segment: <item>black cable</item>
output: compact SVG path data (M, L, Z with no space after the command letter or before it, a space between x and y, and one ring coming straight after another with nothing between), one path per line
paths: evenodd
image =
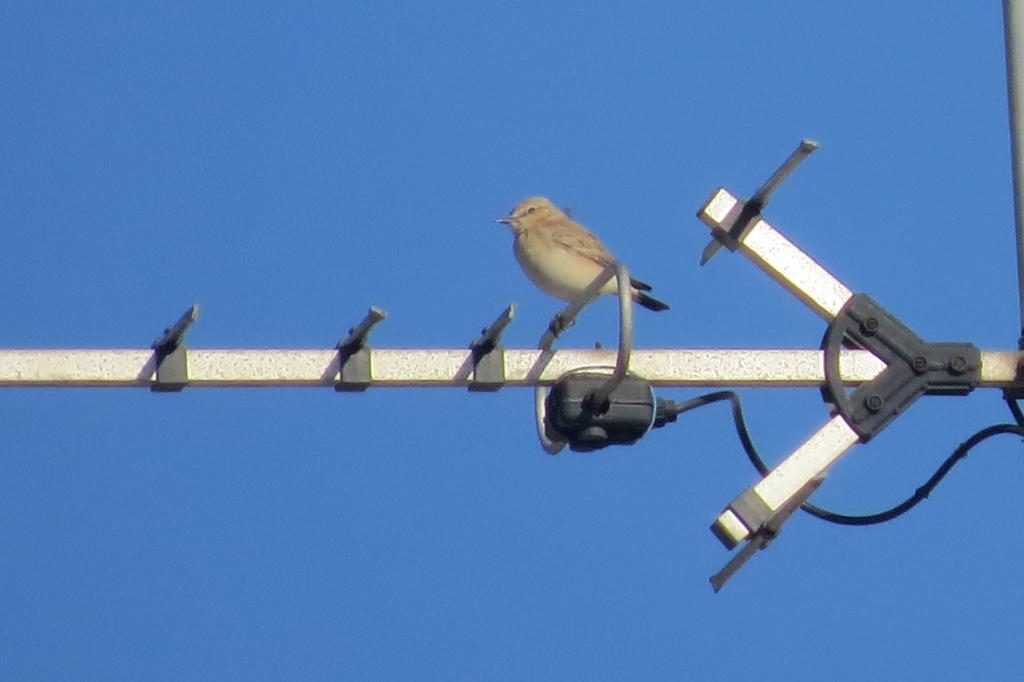
M1024 412L1023 414L1017 400L1011 397L1008 393L1004 392L1004 399L1010 411L1018 425L1024 426Z
M958 446L929 479L908 498L899 504L885 511L868 515L849 515L833 512L808 503L801 504L801 510L822 520L843 525L873 525L891 520L907 512L926 498L957 462L966 457L971 449L986 439L999 434L1012 433L1024 438L1024 415L1020 416L1017 424L998 424L981 429ZM747 457L762 476L766 476L770 470L758 453L749 436L738 395L730 390L711 393L673 405L675 415L712 403L727 400L731 403L733 418L737 433ZM1022 413L1016 401L1007 400L1016 419Z
M805 511L824 520L843 525L871 525L891 520L908 511L928 497L931 492L948 473L957 462L966 457L972 448L992 436L1008 433L1024 436L1024 427L1016 424L997 424L981 429L958 446L954 451L940 466L924 485L918 488L915 493L901 503L881 513L862 516L851 516L835 513L806 504L804 506Z
M732 406L733 419L738 436L745 451L753 464L763 476L769 472L758 454L748 432L738 395L732 391L719 391L710 393L676 404L674 411L676 415L719 401L729 400Z

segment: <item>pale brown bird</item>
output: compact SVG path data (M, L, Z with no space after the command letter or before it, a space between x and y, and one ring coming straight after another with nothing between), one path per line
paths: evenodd
M614 258L594 234L576 222L545 197L530 197L520 202L507 216L496 220L511 227L515 236L514 253L522 269L532 282L545 292L569 302L586 288ZM632 299L647 309L655 311L667 310L670 306L646 293L652 286L631 277ZM598 293L604 295L618 295L617 283L613 276Z

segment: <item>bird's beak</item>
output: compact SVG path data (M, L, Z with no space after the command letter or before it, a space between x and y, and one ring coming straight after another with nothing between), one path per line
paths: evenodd
M499 223L512 226L513 220L511 216L507 216L505 217L501 217L495 220Z

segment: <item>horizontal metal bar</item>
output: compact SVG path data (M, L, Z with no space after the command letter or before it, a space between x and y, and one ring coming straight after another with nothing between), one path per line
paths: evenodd
M657 386L723 386L746 387L777 386L819 387L824 380L821 350L672 349L637 349L632 352L629 371L644 377ZM149 387L154 380L155 358L152 350L114 349L0 349L0 387L52 386ZM333 386L338 376L338 351L330 349L188 349L189 387L214 387ZM469 349L400 349L372 348L373 387L468 386L472 374L472 355ZM532 349L506 349L505 358L506 386L548 386L567 371L595 366L614 367L616 350L556 350L542 370L537 368L543 351ZM1022 354L1015 351L982 351L982 386L999 387L1015 386L1018 362ZM845 351L841 358L841 373L846 384L855 385L872 379L884 365L867 351Z

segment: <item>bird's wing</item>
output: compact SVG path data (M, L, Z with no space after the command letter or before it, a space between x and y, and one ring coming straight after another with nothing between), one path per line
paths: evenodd
M563 223L551 223L549 235L553 242L565 249L589 259L603 266L610 264L613 260L612 256L595 235L579 224L572 222Z
M596 237L584 227L574 222L568 223L553 223L551 228L550 235L553 241L560 246L585 257L603 266L610 264L614 259L610 253ZM653 288L646 283L631 277L631 285L638 290L649 291Z

